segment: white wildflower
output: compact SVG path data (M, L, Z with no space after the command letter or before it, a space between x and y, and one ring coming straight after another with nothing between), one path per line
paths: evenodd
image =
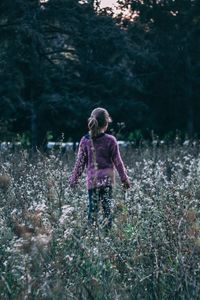
M63 234L64 239L68 239L71 235L73 230L72 228L69 228L64 231L64 236Z
M74 207L73 207L69 205L66 205L62 206L62 214L59 221L61 225L64 225L66 222L71 216L74 211Z

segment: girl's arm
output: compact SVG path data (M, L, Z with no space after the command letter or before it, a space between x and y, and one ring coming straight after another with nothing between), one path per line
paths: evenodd
M87 159L87 154L85 150L84 143L84 138L82 138L80 142L77 156L74 168L70 177L69 181L70 187L74 187L77 183L79 178L82 174L84 170Z
M117 170L119 175L122 182L125 186L126 188L130 187L130 181L128 176L127 173L126 169L122 160L120 152L118 143L117 142L116 138L114 138L114 141L112 147L112 159L115 166Z

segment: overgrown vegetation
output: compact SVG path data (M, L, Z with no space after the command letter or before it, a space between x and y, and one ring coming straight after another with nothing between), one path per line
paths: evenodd
M151 144L144 143L140 148L124 148L122 152L127 164L132 183L131 189L125 194L118 183L115 188L113 204L114 224L112 230L107 234L100 225L95 228L87 228L87 194L83 177L75 192L68 189L68 181L74 154L68 152L64 154L54 153L45 156L40 153L30 154L26 150L13 153L6 151L0 153L0 299L134 299L198 299L200 286L200 268L199 264L200 246L200 213L199 209L200 191L200 141L186 141L182 144L178 140L169 146L160 141L155 141Z

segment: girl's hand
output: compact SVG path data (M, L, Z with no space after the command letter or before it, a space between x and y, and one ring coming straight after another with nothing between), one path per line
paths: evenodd
M123 188L125 189L129 189L131 186L130 181L126 181L122 183Z

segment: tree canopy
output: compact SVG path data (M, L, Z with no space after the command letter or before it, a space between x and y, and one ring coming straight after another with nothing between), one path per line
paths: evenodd
M200 62L199 58L200 38L200 6L199 1L191 0L142 0L119 0L121 11L117 14L110 9L100 9L98 1L58 0L41 1L31 0L2 0L0 4L0 77L1 81L0 92L0 126L5 123L13 135L25 133L31 137L32 145L42 145L45 141L47 132L52 132L55 139L63 132L67 138L78 139L87 130L86 121L92 109L97 106L103 106L109 110L115 122L125 122L126 127L124 131L126 137L136 130L147 131L153 130L162 135L178 129L190 135L199 132L200 126L198 121L200 108L198 99L200 86L199 81ZM5 131L1 130L0 139L6 139ZM125 16L122 12L128 8L130 13Z

